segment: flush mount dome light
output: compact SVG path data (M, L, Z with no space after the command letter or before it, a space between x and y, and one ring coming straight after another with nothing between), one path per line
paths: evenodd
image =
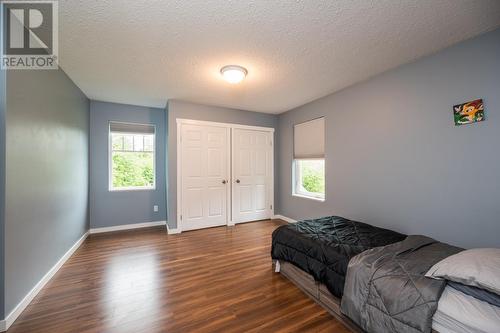
M229 65L221 68L220 72L224 79L228 82L232 84L240 83L246 76L248 72L244 67L236 65Z

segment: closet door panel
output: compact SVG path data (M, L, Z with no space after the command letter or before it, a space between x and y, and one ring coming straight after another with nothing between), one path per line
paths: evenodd
M229 130L224 127L184 124L181 127L181 185L181 218L182 230L189 230L228 224L228 184L224 182L229 179L228 161L229 157Z
M272 213L271 205L272 177L272 166L271 162L272 154L272 133L263 131L240 129L234 129L232 137L232 214L233 222L238 223L266 219L270 218Z

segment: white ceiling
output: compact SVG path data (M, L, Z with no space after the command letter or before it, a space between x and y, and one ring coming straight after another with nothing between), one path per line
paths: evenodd
M328 94L387 70L471 37L500 26L500 0L339 0L288 0L232 0L60 0L60 65L90 99L149 106L164 107L168 98L262 112L280 113ZM240 85L231 85L222 80L219 74L221 66L238 63L249 70L248 78Z

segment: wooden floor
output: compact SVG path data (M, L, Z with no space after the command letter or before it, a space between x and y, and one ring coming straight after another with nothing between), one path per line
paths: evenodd
M177 235L167 235L165 227L95 235L91 235L39 294L9 330L9 333L31 332L114 332L277 332L328 332L347 333L347 329L305 295L283 276L272 272L270 254L271 232L283 222L274 220L187 232Z

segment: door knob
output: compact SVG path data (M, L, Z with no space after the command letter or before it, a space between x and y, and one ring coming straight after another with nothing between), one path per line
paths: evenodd
M222 184L226 184L228 182L226 180L222 180Z
M238 180L237 178L236 183L238 183L239 185L240 181L239 178Z

